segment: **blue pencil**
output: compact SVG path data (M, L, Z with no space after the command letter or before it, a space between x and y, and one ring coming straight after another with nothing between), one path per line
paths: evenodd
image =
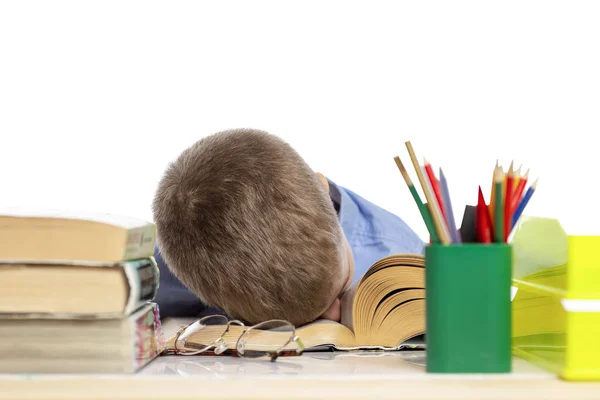
M440 182L439 180L442 193L442 198L444 203L444 207L446 211L447 222L450 233L454 243L461 243L461 239L456 227L452 206L450 198L448 185L445 177L441 168L439 170Z
M530 186L517 207L514 212L512 218L511 231L518 221L528 203L534 192L536 188L538 180L537 180Z

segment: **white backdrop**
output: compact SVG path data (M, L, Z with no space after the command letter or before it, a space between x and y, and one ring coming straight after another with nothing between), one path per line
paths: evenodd
M506 167L511 159L531 170L531 177L541 179L526 214L558 217L569 233L599 234L596 144L600 123L600 2L486 2L306 1L141 2L109 1L0 2L0 184L2 205L101 211L152 219L150 206L157 182L168 163L195 140L220 130L241 127L260 128L280 136L293 145L316 171L404 218L423 238L427 233L412 199L392 159L397 154L410 165L403 141L411 140L419 156L426 156L436 168L442 164L449 182L457 220L461 220L464 203L476 204L478 184L488 196L496 158Z

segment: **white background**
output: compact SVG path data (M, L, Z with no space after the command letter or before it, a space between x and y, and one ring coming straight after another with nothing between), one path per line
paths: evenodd
M315 170L405 219L425 239L426 231L416 207L392 159L397 154L410 166L404 143L411 140L419 157L426 156L436 168L442 165L449 182L457 220L461 221L464 204L475 204L480 183L488 197L496 158L506 167L511 159L531 170L531 177L541 179L526 214L558 217L569 233L599 234L596 146L600 125L600 2L394 2L306 1L141 2L109 1L16 1L0 3L0 185L2 205L101 211L150 219L153 193L164 169L185 148L202 137L226 128L249 127L270 131L292 144Z

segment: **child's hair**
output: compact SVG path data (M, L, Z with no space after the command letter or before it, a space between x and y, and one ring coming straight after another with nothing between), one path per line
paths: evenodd
M199 141L184 151L168 168L159 184L153 204L154 219L157 225L159 250L172 272L207 305L219 307L229 315L252 324L275 318L288 320L294 324L299 325L315 320L329 307L336 294L331 291L340 277L343 233L329 196L315 174L296 151L278 137L257 130L239 129L220 132Z

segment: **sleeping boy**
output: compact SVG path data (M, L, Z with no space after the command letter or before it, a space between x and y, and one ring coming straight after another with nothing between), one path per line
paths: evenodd
M220 132L200 140L187 149L170 165L159 183L153 203L153 212L158 234L156 258L161 274L160 285L156 300L160 307L162 316L196 316L206 313L206 307L214 308L233 318L252 324L271 319L285 319L298 326L323 318L340 321L340 297L349 286L361 278L364 273L378 259L396 253L422 253L424 243L412 229L399 218L314 172L293 148L278 137L262 131L247 129L239 129Z

